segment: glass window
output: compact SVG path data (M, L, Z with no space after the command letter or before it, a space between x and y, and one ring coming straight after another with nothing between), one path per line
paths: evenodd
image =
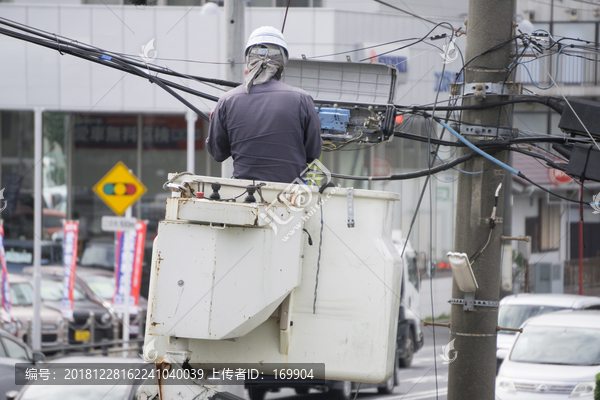
M51 301L57 301L62 300L63 296L63 284L62 280L42 279L41 294L42 300ZM76 283L73 292L73 296L75 301L80 300L84 300L87 298L83 289L80 285Z
M417 264L417 260L416 257L408 257L408 267L409 281L414 285L417 290L419 290L419 272Z
M551 205L546 203L545 199L540 201L539 212L540 227L539 234L540 240L539 245L541 251L555 250L559 248L560 236L560 212L561 208L560 205Z
M115 264L115 247L114 243L110 242L101 243L97 241L90 241L84 250L80 265L84 266L101 267L111 269L113 269Z
M12 358L24 360L29 360L28 353L26 349L16 342L8 338L4 337L3 342L9 357Z
M115 277L96 275L89 275L82 278L86 283L95 294L102 299L107 300L111 300L115 292Z
M92 191L93 186L111 169L120 161L137 174L136 168L137 164L138 115L133 114L73 114L71 118L73 136L72 169L72 196L73 207L72 218L80 221L79 238L85 242L94 237L111 236L101 230L101 216L106 215L114 215L107 205Z
M289 3L290 3L290 7L310 7L309 0L290 0ZM289 0L277 0L276 2L276 6L279 7L287 7L288 1Z
M510 356L510 361L546 364L590 366L600 365L600 329L589 329L565 327L552 327L532 326L525 328L523 333L518 337Z
M10 292L12 305L17 306L29 306L33 304L33 291L32 286L28 283L10 283Z
M533 305L504 305L499 309L498 326L517 329L528 319L532 317L564 309L564 307ZM502 334L509 334L513 335L517 332L503 331L498 332Z
M0 357L7 357L7 355L3 345L2 344L2 340L0 340Z
M33 240L33 153L34 149L33 140L33 112L19 111L1 111L0 116L0 161L1 165L0 188L4 188L3 196L7 206L2 212L2 216L6 239Z

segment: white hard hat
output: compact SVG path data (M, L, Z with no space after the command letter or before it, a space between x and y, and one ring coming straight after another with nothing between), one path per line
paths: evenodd
M245 51L246 57L249 49L253 46L260 44L273 44L278 46L282 48L285 53L284 57L287 59L289 57L289 53L287 47L283 34L277 29L273 27L269 26L264 26L254 30L250 36L247 43Z

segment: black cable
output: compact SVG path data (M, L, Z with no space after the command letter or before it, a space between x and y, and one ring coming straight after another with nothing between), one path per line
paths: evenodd
M432 32L440 26L443 25L448 25L452 30L452 37L454 33L454 31L453 27L450 23L446 22L443 22L436 24L427 34L414 42L404 46L378 54L374 56L377 57L391 53L415 45L424 41L428 38ZM360 61L365 61L370 60L373 56L367 58L359 60Z
M0 24L24 31L34 35L39 36L59 44L58 51L62 53L64 46L76 48L88 52L96 53L99 55L108 55L113 58L117 58L124 62L129 63L141 68L147 68L152 71L165 74L203 82L211 83L223 86L232 87L237 87L241 83L211 78L208 78L180 73L171 70L167 68L144 63L129 58L129 56L126 56L127 60L123 59L123 55L115 52L109 51L89 45L85 45L71 39L55 34L51 35L26 25L17 23L8 19L0 17ZM68 42L57 38L59 37L70 40Z
M492 142L488 141L473 141L472 143L476 146L482 148L500 146L498 145L507 146L517 144L529 144L533 142L544 143L582 143L586 144L590 143L589 139L579 138L574 138L554 136L546 135L548 136L518 138L503 140L497 140ZM395 131L393 136L422 142L427 142L427 138L423 136L402 132ZM459 141L446 141L438 139L431 139L432 143L450 147L465 147L466 145Z
M359 176L331 173L331 176L336 178L363 181L383 181L404 180L418 178L450 169L455 166L465 162L480 155L474 152L458 158L448 163L429 169L422 170L403 174L396 174L388 176Z
M324 223L323 216L323 205L321 201L321 193L319 193L318 204L320 204L321 217L320 234L318 253L317 265L316 278L314 295L313 310L313 314L317 313L316 312L316 304L317 298L318 282L320 267L321 252L323 235L323 227Z
M141 77L147 78L151 83L155 83L159 86L177 99L189 108L195 112L201 117L207 121L209 121L209 116L204 113L197 108L181 96L171 89L164 83L162 79L157 78L138 69L132 66L128 66L125 64L123 66L130 69L130 72ZM121 63L120 61L116 61L117 65Z
M518 176L542 190L554 196L564 200L578 204L589 204L585 202L584 202L580 200L574 200L563 196L551 191L536 183L529 178L524 175L520 172L517 176Z
M83 51L71 48L60 47L56 42L48 41L44 39L35 38L2 28L0 28L0 34L2 34L32 43L55 50L60 50L64 53L112 68L125 72L130 73L132 66L127 66L126 62L118 65L117 60L109 56L103 55L98 56L97 54L91 55L87 54ZM155 76L151 78L155 81L159 81L166 85L191 94L213 101L218 101L218 97L194 90L182 85ZM205 118L202 114L198 114L203 118ZM146 78L148 75L144 75Z
M521 98L509 100L490 103L485 103L472 105L450 106L440 106L436 108L439 111L443 111L454 110L458 111L467 110L478 110L503 106L520 103L530 103L535 102L549 107L561 114L564 108L565 104L561 98L550 96L531 96L527 95L525 99ZM400 105L394 105L400 109L405 109L413 111L417 111L424 110L428 111L434 108L431 106L417 106L407 107Z

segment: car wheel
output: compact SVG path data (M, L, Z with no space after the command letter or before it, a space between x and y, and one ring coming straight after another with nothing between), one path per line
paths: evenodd
M344 381L341 388L333 390L334 398L337 400L350 400L352 391L352 383L348 381Z
M393 375L387 380L383 383L379 385L377 389L379 394L392 394L395 386L395 378L396 372L394 371Z
M266 395L267 391L266 389L254 388L249 388L249 396L251 400L264 400Z
M301 395L305 395L309 394L309 388L307 387L299 387L294 389L296 393L296 394Z
M406 341L406 346L405 357L399 359L399 366L402 368L409 368L412 364L415 348L415 341L413 332L409 329L409 334Z

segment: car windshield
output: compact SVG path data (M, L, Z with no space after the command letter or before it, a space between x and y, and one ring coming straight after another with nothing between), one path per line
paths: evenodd
M498 319L498 325L501 327L517 329L528 319L535 316L565 309L564 307L537 305L504 305L500 307ZM499 331L499 333L516 335L516 332L504 331Z
M33 304L33 290L31 284L23 282L25 283L14 283L10 284L10 288L11 302L13 306L29 306Z
M107 268L114 268L115 262L115 252L114 245L93 245L85 248L81 260L80 265L85 266L99 266Z
M46 279L42 279L41 290L41 296L42 300L49 301L57 301L62 300L63 296L63 282L58 280ZM85 300L86 296L80 286L76 284L73 291L73 295L74 301Z
M113 277L97 275L90 275L83 277L83 278L86 283L95 294L102 299L107 300L111 300L115 292L115 278Z
M77 400L84 399L89 400L114 399L125 399L130 387L126 385L78 385L74 384L65 386L39 385L28 385L21 398L23 400Z
M586 366L600 365L600 329L594 329L563 327L530 326L525 327L524 331L517 339L510 356L510 361L544 364L552 364Z

